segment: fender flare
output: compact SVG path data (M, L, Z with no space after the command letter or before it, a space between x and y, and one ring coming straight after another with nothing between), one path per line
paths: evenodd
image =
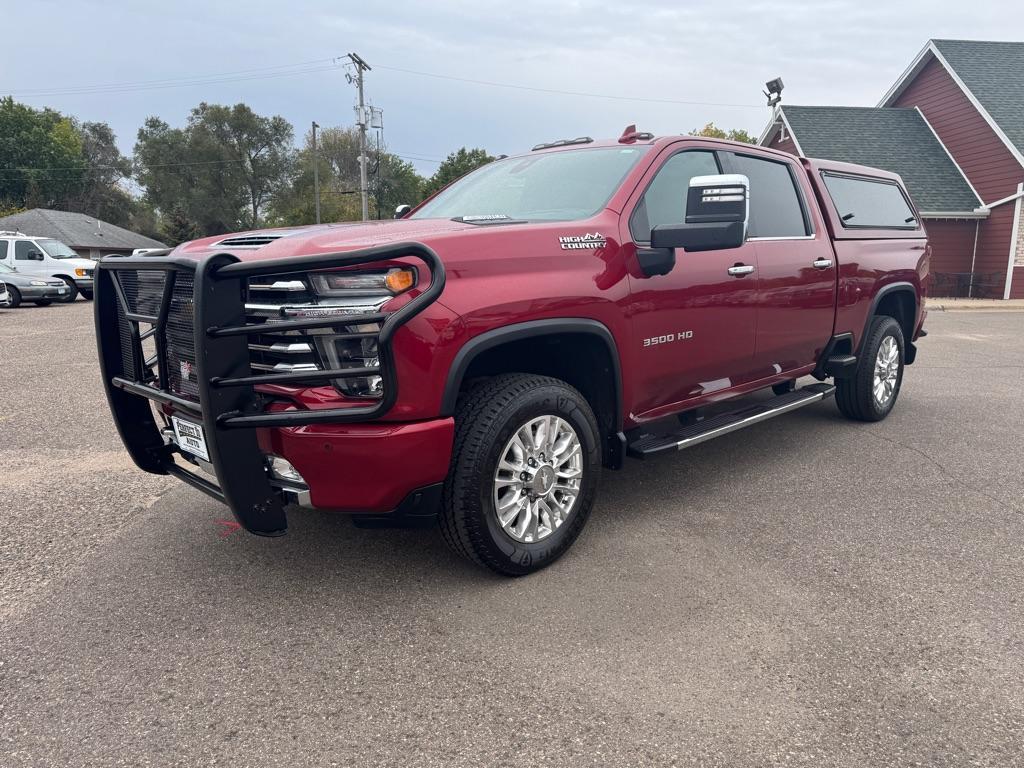
M869 331L872 320L876 315L878 306L886 296L896 293L909 293L913 302L913 313L910 319L911 327L911 333L913 333L913 327L916 323L920 300L916 289L912 283L900 281L888 284L879 289L872 298L861 335L858 341L856 353L859 357L861 349ZM907 338L905 343L910 344L913 339Z
M615 340L610 330L601 322L587 318L549 318L513 324L490 330L472 338L459 349L449 369L442 398L441 415L446 417L454 414L457 399L464 376L474 359L484 352L505 343L565 333L586 334L599 338L607 348L613 369L614 401L613 428L620 429L622 422L622 386L621 363Z

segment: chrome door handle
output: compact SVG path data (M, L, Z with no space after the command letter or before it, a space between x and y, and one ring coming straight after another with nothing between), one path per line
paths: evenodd
M741 277L753 273L755 270L755 266L738 264L728 268L727 272L730 276Z
M813 261L812 264L814 268L822 270L830 268L833 264L833 259L820 258Z

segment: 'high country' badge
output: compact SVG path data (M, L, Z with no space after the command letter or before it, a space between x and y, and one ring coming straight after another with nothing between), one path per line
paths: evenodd
M561 249L566 250L592 249L602 248L606 246L606 238L598 232L593 233L588 233L581 236L563 236L559 237L559 241Z

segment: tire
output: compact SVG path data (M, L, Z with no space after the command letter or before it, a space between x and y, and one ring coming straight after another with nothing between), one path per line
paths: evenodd
M9 300L7 306L10 308L16 308L20 306L21 302L21 295L17 288L10 285L8 285Z
M69 289L69 294L62 299L60 299L61 303L70 303L74 302L79 292L77 286L72 279L65 277L60 278L66 283Z
M34 302L37 306L42 307L49 306L53 301L48 299L44 299L42 300L38 300Z
M854 375L847 379L836 379L836 403L841 413L849 419L868 422L880 421L890 413L898 397L904 372L905 344L901 326L894 318L887 316L876 316L872 321L865 339ZM876 396L876 366L880 366L881 379L889 378L889 385L881 388L882 399ZM889 351L881 356L890 360L884 364L879 360L882 348ZM892 357L893 344L895 348L895 358Z
M795 380L790 380L773 385L772 390L775 395L779 396L790 393L795 390Z
M90 302L93 298L93 291L89 290L80 290L80 294L83 299Z
M444 486L439 522L445 542L456 552L478 564L503 575L523 576L549 565L565 553L581 533L595 500L601 465L600 430L590 405L578 391L559 379L529 374L504 374L476 384L459 398L455 415L455 436L450 471ZM526 454L521 449L528 433L534 439ZM545 440L554 424L556 439L553 446ZM498 501L505 502L503 518L499 518ZM501 458L512 458L504 467L498 467ZM535 469L527 463L531 458L537 462Z

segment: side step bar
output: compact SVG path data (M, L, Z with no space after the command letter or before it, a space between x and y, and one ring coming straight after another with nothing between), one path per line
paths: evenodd
M627 446L628 455L637 458L644 458L650 455L670 450L682 450L815 403L833 395L836 386L820 382L732 412L721 414L700 422L684 427L666 435L644 435Z

